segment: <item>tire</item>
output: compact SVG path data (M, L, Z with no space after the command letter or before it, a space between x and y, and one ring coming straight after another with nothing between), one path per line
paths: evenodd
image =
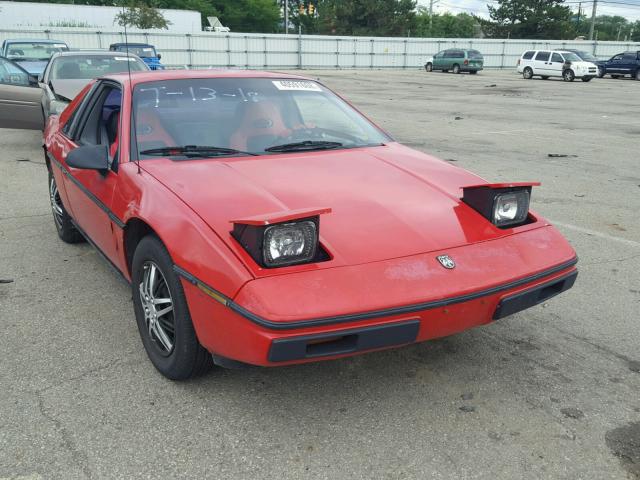
M460 72L460 66L458 64L454 64L453 67L452 72L455 74L459 74Z
M84 242L84 238L80 232L75 227L70 216L67 212L62 202L57 186L55 178L51 170L48 168L48 182L50 203L54 222L59 238L69 244Z
M549 76L541 76L541 79L544 80L548 80L549 78Z
M575 75L573 71L569 67L562 72L563 81L572 82L575 80Z
M635 74L634 76L635 80L640 81L640 69L638 69Z
M432 72L433 70L433 66L431 62L428 62L425 66L425 70L428 72Z
M172 380L185 380L203 374L213 366L212 355L200 345L193 326L182 285L173 269L173 262L167 250L157 237L150 235L142 238L135 251L132 264L132 291L135 316L143 345L152 363L161 374Z
M599 78L603 78L605 74L605 70L601 67L598 67L597 72L597 77Z
M584 82L589 82L595 77L583 77L580 79Z
M523 71L523 78L526 79L532 79L533 77L533 71L530 67L526 67Z

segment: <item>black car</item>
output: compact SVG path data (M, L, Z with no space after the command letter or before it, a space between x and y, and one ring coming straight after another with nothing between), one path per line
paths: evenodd
M608 60L599 65L599 69L598 76L601 77L608 74L613 78L625 77L623 76L628 75L640 81L640 51L628 51L614 55Z
M603 66L606 62L606 60L601 60L596 57L592 54L586 51L577 49L562 49L565 51L571 52L575 54L583 61L590 62L598 66L598 77L601 78L604 74L604 70Z

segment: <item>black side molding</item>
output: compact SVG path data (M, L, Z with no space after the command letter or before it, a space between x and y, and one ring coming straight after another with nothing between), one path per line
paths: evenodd
M541 303L571 288L575 282L578 274L576 270L564 276L520 293L509 296L501 300L493 316L494 320L500 319Z
M269 351L268 360L272 362L278 362L328 356L362 351L411 343L415 341L419 330L420 323L418 319L390 324L346 330L331 333L299 336L281 339L275 339L272 343Z
M567 261L549 268L541 272L493 287L468 294L451 297L415 304L378 310L301 320L282 322L272 321L255 314L177 265L173 266L176 273L198 287L214 299L248 320L262 327L272 330L288 330L305 328L315 326L339 324L394 315L414 313L424 310L448 306L491 295L539 280L575 266L579 259L575 257Z

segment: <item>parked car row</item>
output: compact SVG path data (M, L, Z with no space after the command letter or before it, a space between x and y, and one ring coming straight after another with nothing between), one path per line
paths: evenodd
M109 74L164 69L159 61L161 57L152 45L137 43L113 43L108 50L71 50L65 42L54 40L28 39L4 40L0 52L0 121L8 120L8 106L17 101L25 104L28 108L14 120L16 128L42 128L50 114L60 114L90 80Z
M579 79L586 83L596 77L601 78L609 74L613 79L628 75L640 81L640 51L628 51L617 54L607 60L600 60L590 53L579 49L569 49L547 50L526 50L517 61L517 70L526 80L538 76L545 80L553 77L557 77L569 82ZM438 52L433 56L426 59L424 67L427 72L437 71L458 73L465 72L475 74L484 68L484 59L482 53L477 50L469 49L448 49Z

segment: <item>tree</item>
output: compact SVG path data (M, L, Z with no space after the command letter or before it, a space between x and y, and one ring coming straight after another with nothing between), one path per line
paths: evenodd
M161 12L151 5L140 1L133 0L124 10L115 16L115 21L121 26L126 26L135 27L141 29L167 29L171 22L166 19Z
M281 18L280 9L277 0L210 0L219 18L224 25L230 27L231 31L242 32L253 32L272 33L277 32Z
M571 21L572 15L571 9L563 4L563 0L496 0L496 5L488 5L490 20L480 20L484 30L490 37L505 38L551 39L569 39L574 38L576 34L574 26Z
M407 36L415 26L416 0L319 0L317 7L318 15L320 19L320 30L327 34L351 35L388 36Z
M412 32L412 36L425 37L448 38L475 38L479 25L475 17L466 13L461 13L454 15L448 12L443 14L434 14L431 20L427 8L420 7L416 19L416 27L414 32Z
M595 26L595 31L597 34L597 39L601 41L614 41L619 40L623 41L628 38L633 37L633 32L638 30L637 25L634 29L634 23L629 22L626 18L619 16L600 15L596 17ZM580 23L578 30L578 34L587 36L592 18L584 18Z

